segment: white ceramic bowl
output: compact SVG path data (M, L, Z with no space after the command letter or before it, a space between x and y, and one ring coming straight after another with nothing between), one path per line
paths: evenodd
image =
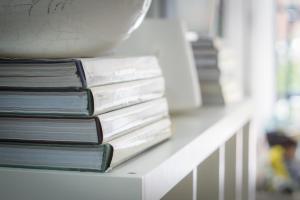
M134 29L138 27L142 21L150 5L151 0L0 0L0 57L35 58L58 58L81 57L94 57L109 51L118 43L128 37Z

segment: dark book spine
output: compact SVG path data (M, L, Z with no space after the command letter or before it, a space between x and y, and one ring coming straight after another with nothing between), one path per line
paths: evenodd
M98 144L102 144L103 142L103 132L100 120L98 117L93 118L95 119L96 127L97 129L96 132L97 130Z
M41 64L50 64L69 63L74 63L76 67L77 74L81 81L83 90L87 88L87 85L85 73L81 61L76 59L57 59L59 60L51 59L14 59L4 58L0 58L0 64ZM12 88L7 87L10 89ZM79 90L78 89L78 88L75 89ZM74 89L73 87L72 90Z
M94 114L94 97L92 91L90 89L86 89L88 101L87 109L88 107L89 116L93 116Z
M29 143L39 145L43 144L44 145L99 145L103 143L103 133L101 123L98 117L94 117L91 119L94 119L96 127L97 141L98 142L85 142L69 141L65 141L59 140L61 141L53 140L52 141L46 140L30 140L18 139L0 138L0 144L2 143L6 144L13 143L27 144ZM45 119L52 119L54 118L59 119L62 117L42 117ZM19 117L11 116L4 116L6 117L14 119ZM25 117L34 119L36 117L30 116Z
M113 146L107 143L102 145L103 149L103 157L102 161L101 170L99 171L104 172L110 167L112 160L114 151Z
M81 61L79 60L74 60L77 70L77 73L80 78L80 79L82 83L82 88L86 89L87 87L86 77L85 74L83 66Z

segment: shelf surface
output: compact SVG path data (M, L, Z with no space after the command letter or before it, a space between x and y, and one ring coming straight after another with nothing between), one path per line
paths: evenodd
M177 163L186 158L180 158L180 153L191 145L198 146L194 149L191 149L190 155L193 160L195 156L199 160L203 160L228 139L251 118L251 103L248 101L242 103L225 107L204 107L198 110L172 117L172 127L173 135L171 139L157 146L116 168L109 173L114 176L130 174L134 174L137 176L144 176L150 173L157 168L161 167L166 162L171 159L179 159Z
M224 107L204 107L194 111L172 117L172 125L173 135L171 139L160 144L154 147L106 173L82 172L28 169L0 168L0 191L4 199L39 199L43 196L43 199L81 199L90 196L86 199L99 199L100 195L104 199L128 199L154 199L159 199L162 197L183 178L187 175L205 159L222 145L251 119L252 108L250 100L244 102ZM113 192L112 188L118 191L118 194Z

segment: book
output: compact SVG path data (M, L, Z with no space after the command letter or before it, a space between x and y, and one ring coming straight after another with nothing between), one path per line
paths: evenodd
M116 166L155 145L171 137L170 122L168 118L166 118L130 133L110 142L109 144L93 145L46 145L36 144L0 143L0 166L9 167L34 168L45 169L71 170L104 172L111 168Z
M207 37L201 37L196 41L191 43L192 45L195 62L199 80L200 86L203 105L224 105L225 103L222 85L221 86L220 81L222 74L219 68L219 50L215 46L214 39Z
M49 59L39 60L35 59L31 60L11 59L0 59L0 88L67 88L76 89L80 88L85 89L101 85L137 80L161 76L162 73L156 57L152 56L141 56L137 57L119 57L105 58L107 57L91 58L65 59Z
M213 38L209 37L204 37L202 36L198 38L199 39L191 43L192 44L192 48L195 49L201 49L199 50L206 49L215 49L215 42Z
M110 166L113 154L113 147L108 144L103 144L96 146L92 146L52 145L30 144L20 144L13 143L9 144L0 144L0 166L5 167L18 167L27 168L50 169L70 170L91 171L96 171L103 172L107 170Z
M196 57L195 62L197 69L206 68L218 68L218 63L217 59L203 58L197 58Z
M168 105L165 98L161 98L110 112L96 116L92 118L51 118L29 117L0 117L0 141L4 142L13 142L50 143L64 143L93 144L98 144L109 141L119 136L159 120L168 116Z
M200 81L201 85L201 89L203 104L206 105L224 105L225 103L223 91L223 89L219 81L218 80L216 81Z
M86 117L95 116L100 114L132 105L159 98L163 96L165 90L164 79L161 77L154 78L101 86L91 88L77 91L59 90L0 90L0 115L25 116L31 115L38 116L53 116Z
M204 49L193 49L193 53L194 57L210 57L215 58L213 57L218 57L219 53L217 49L208 49L202 48Z
M218 82L220 78L221 74L220 70L217 68L210 68L212 69L204 68L200 68L202 69L198 69L198 76L200 83L204 81L207 82L205 81L209 82L214 81Z
M200 38L198 41L190 43L192 44L193 53L195 60L196 66L199 68L209 66L213 67L217 67L218 65L218 49L215 48L213 41L213 39L207 38Z

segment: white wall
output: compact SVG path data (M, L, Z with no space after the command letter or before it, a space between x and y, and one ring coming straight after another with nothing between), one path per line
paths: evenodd
M244 42L249 40L250 34L247 33L248 26L246 18L246 8L245 4L249 1L239 0L224 0L225 5L225 9L224 14L225 14L224 34L224 45L229 48L231 48L234 52L237 65L235 75L237 79L236 81L240 84L245 92L246 88L245 84L247 83L244 80L248 75L244 73L248 66L246 62L248 56L246 43Z
M177 17L185 21L189 30L204 34L208 34L210 30L210 23L213 19L213 14L214 16L215 9L214 5L217 0L168 0L174 2L176 6L175 8ZM170 17L172 17L173 12L169 12Z
M274 49L275 41L275 1L271 0L252 0L252 24L251 53L250 57L251 63L251 70L248 72L251 73L250 83L250 90L252 94L254 101L256 110L255 111L255 116L257 128L261 130L272 113L275 100L275 47Z
M275 45L275 0L225 0L225 41L226 45L233 48L238 58L239 67L237 68L240 78L239 82L243 84L245 96L251 96L255 105L254 120L255 118L254 131L262 133L265 125L271 116L275 100L275 52L274 44Z
M238 65L237 72L240 84L243 85L244 91L247 96L252 96L256 106L255 117L257 120L257 127L261 130L266 120L270 117L275 99L275 83L274 42L275 0L224 0L225 6L225 24L224 31L225 45L235 50ZM198 23L205 26L209 19L205 19L204 15L210 12L209 9L203 9L204 5L210 4L212 2L218 0L153 0L156 13L163 12L169 17L181 17L187 21L190 28L195 30L199 27ZM204 30L198 30L203 32Z

